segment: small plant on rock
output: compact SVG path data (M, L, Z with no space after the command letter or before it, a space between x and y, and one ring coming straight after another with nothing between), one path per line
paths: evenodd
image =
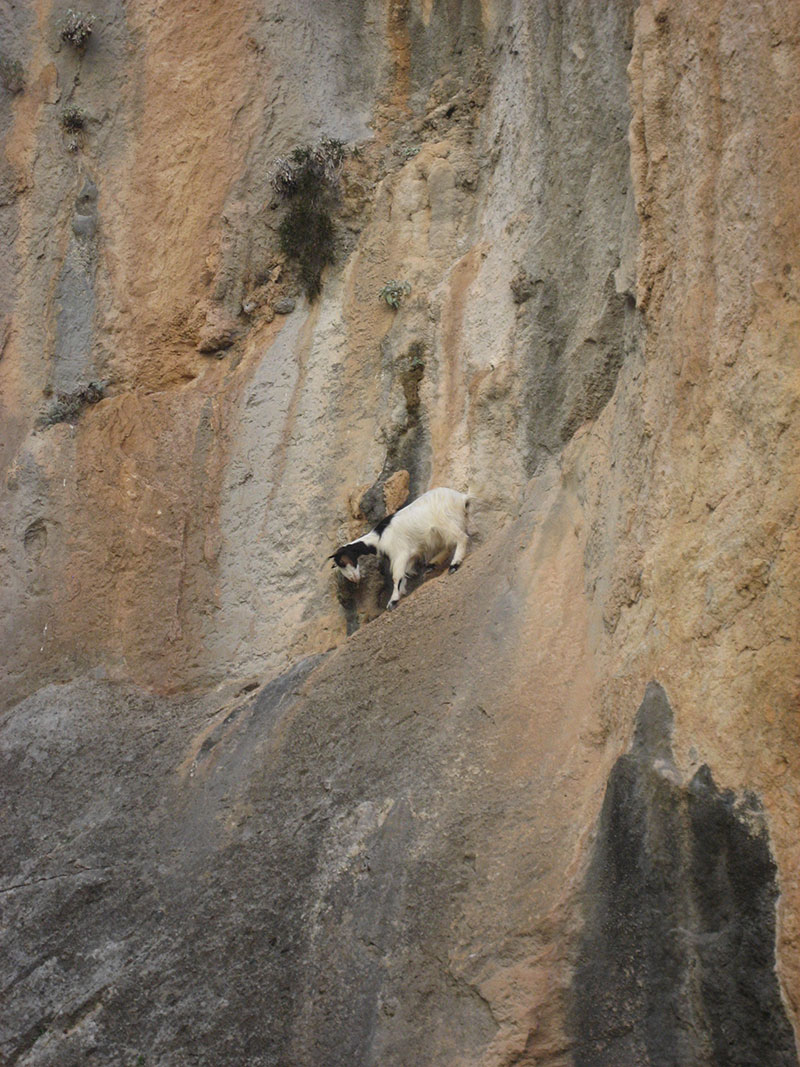
M527 271L520 269L512 280L510 285L514 301L518 306L524 303L534 294L536 284L533 278Z
M414 341L411 345L408 351L409 369L414 373L420 372L424 371L425 365L425 345L419 341Z
M289 207L279 226L280 249L298 264L300 275L309 300L314 300L321 290L321 277L324 267L334 260L335 231L332 212L345 155L345 147L342 141L324 137L315 145L299 146L287 157L278 159L273 168L271 183L276 192L289 202Z
M60 33L61 39L81 51L85 47L92 33L96 15L77 11L70 8L66 12Z
M87 113L81 108L73 105L69 105L63 109L60 118L60 123L63 129L69 133L77 133L81 131L85 128L87 120Z
M404 297L411 292L411 285L406 281L401 282L395 279L391 279L385 283L378 296L385 301L387 305L396 310L398 309Z
M98 402L103 398L105 389L108 383L104 381L92 381L82 388L69 393L59 393L47 412L38 419L38 425L47 427L64 422L75 423L86 407Z

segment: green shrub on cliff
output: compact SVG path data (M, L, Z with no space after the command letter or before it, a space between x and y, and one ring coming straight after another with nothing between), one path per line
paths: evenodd
M406 281L400 281L395 279L391 279L385 283L378 295L380 299L383 299L388 306L396 310L398 309L404 297L411 292L411 285Z
M321 290L321 277L324 267L334 261L335 229L332 216L341 171L345 156L345 145L340 141L325 137L315 145L297 146L287 158L278 159L273 168L271 183L276 192L290 202L278 229L281 251L298 265L300 277L309 300L314 300Z
M96 15L89 13L85 13L71 9L67 9L60 33L61 39L80 50L85 47L92 33Z

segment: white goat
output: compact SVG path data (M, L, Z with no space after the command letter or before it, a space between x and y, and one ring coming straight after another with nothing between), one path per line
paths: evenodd
M350 582L360 581L359 556L366 554L381 554L388 557L394 588L387 606L391 610L405 593L407 571L414 560L435 563L441 562L453 551L449 573L457 570L465 556L468 544L467 521L469 498L464 494L448 488L437 488L429 491L380 522L372 531L341 547L330 557Z

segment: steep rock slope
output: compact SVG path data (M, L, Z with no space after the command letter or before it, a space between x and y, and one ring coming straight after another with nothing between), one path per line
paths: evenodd
M2 223L16 254L4 267L3 388L5 714L4 898L8 909L3 1054L17 1063L137 1062L558 1064L796 1063L798 925L796 610L797 382L796 13L768 4L755 24L749 5L390 3L316 11L294 3L103 7L83 56L58 43L58 11L10 12L27 86L8 101ZM480 496L475 549L461 573L424 584L394 615L375 619L378 579L355 601L320 567L324 554L405 493L446 481ZM337 261L309 306L277 248L278 201L268 179L276 157L325 133L361 146L342 172ZM107 379L106 397L74 421L36 427L48 390L68 391ZM73 153L58 130L60 109L76 102L91 115ZM389 277L412 286L396 314L376 299Z
M30 87L16 97L7 168L18 195L10 202L22 275L1 367L9 410L3 450L8 496L6 594L16 609L6 637L17 694L101 662L114 675L158 686L216 681L230 673L266 676L344 636L342 611L319 562L328 544L357 530L359 494L398 469L409 470L412 494L437 481L471 489L500 515L513 514L526 479L608 396L634 331L630 268L619 265L635 234L626 134L629 117L626 81L631 11L592 15L576 4L553 19L534 8L484 10L478 5L351 5L328 23L313 8L239 3L221 12L212 5L152 12L144 5L100 16L83 55L57 40L58 11L46 11L28 36ZM308 307L278 246L280 200L269 183L276 158L324 133L360 149L345 165L336 223L339 263L326 277L322 299ZM95 379L107 382L106 399L70 421L34 428L59 393L73 393ZM88 118L68 152L58 122L66 106L80 106ZM412 286L398 313L377 298L392 277ZM273 312L288 295L298 300L292 315Z

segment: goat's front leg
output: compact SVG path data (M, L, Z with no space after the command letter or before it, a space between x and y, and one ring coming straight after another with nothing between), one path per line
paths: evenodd
M387 605L387 609L393 609L405 593L406 589L406 571L411 559L407 554L395 560L392 566L392 577L394 584L392 595Z
M468 536L464 534L458 537L456 548L451 561L449 569L449 574L458 569L466 554L468 543Z

